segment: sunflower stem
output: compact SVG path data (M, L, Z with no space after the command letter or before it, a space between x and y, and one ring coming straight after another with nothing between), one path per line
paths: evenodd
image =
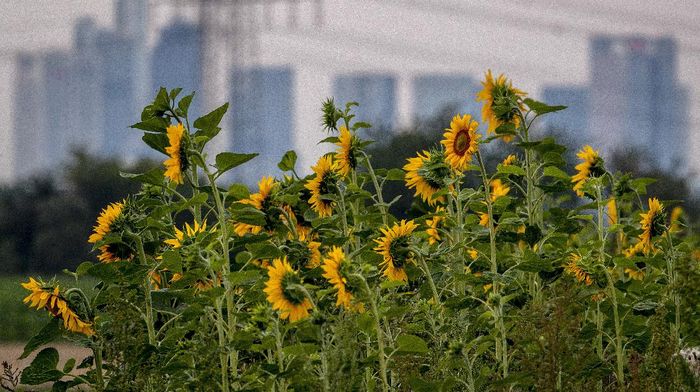
M95 388L97 392L100 392L104 390L104 384L102 364L102 345L100 341L98 345L97 343L92 349L94 357L95 364L96 382Z
M681 342L680 337L681 314L680 313L680 299L676 290L677 274L675 267L676 261L675 252L671 235L670 230L667 229L665 233L669 248L666 258L667 268L669 277L670 295L674 304L675 316L675 324L671 332L678 347L680 347Z
M598 217L597 222L597 228L599 247L598 252L599 264L604 269L608 284L609 295L611 299L612 303L614 321L615 335L615 343L614 343L616 359L616 367L615 372L619 388L623 389L625 384L624 377L624 349L622 341L622 327L619 312L616 290L612 277L605 264L605 248L604 219L602 193L602 183L596 186L596 197Z
M233 339L235 332L236 321L234 309L233 290L229 280L229 276L231 271L229 245L229 234L226 213L221 196L213 176L208 169L205 169L210 183L217 210L217 215L221 236L221 241L223 257L224 262L222 267L223 271L222 278L224 284L227 316L227 342L230 343ZM231 350L230 355L231 369L235 378L237 376L238 354L237 350Z
M148 274L146 274L144 285L145 308L148 339L149 344L156 346L156 339L154 325L152 301L151 290L152 292L151 279L151 269ZM142 265L147 266L147 262L142 239L137 235L131 234L132 238L135 240L140 261Z
M497 357L501 362L503 379L507 377L509 372L507 338L503 317L503 304L500 298L500 285L496 278L498 274L497 255L494 220L493 213L493 206L490 193L490 182L487 176L486 169L481 155L478 150L476 153L484 186L485 200L487 206L490 249L490 260L492 277L492 287L494 295L498 300L498 306L493 313L494 319L501 336L500 342L496 339L496 349Z
M382 218L384 226L388 225L388 212L385 205L382 194L382 189L378 181L375 173L372 166L368 155L363 151L361 152L365 159L367 166L368 171L372 180L380 207L380 210L382 214Z
M353 274L363 282L365 290L366 290L375 322L375 329L377 336L378 356L380 367L380 375L382 382L382 388L383 392L388 392L390 388L387 375L387 367L385 349L384 345L383 330L381 324L381 320L375 298L375 293L371 290L367 281L361 274Z
M440 297L433 279L432 274L422 254L414 250L418 257L419 261L428 281L434 298L435 304L440 307L441 305Z
M282 372L284 368L284 363L283 344L282 337L279 326L279 317L274 317L275 320L274 325L274 329L276 348L278 371ZM286 391L286 384L283 378L278 380L279 390L282 391Z

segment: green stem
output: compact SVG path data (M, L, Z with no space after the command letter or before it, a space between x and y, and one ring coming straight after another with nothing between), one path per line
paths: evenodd
M680 304L680 298L676 290L677 276L677 272L675 268L676 259L675 258L675 252L671 235L670 230L667 230L665 234L669 247L667 254L670 255L666 257L667 267L670 282L670 293L675 309L675 324L671 334L679 348L681 343L680 338L681 315Z
M440 297L433 279L432 274L422 254L421 254L414 250L417 255L422 268L424 271L428 280L434 299L436 305L441 306Z
M96 378L97 378L95 387L96 391L100 392L104 390L104 384L102 364L103 359L102 358L102 346L100 341L100 344L96 346L92 349L94 356L95 365L96 371Z
M156 346L156 337L155 333L153 315L152 298L151 293L152 289L151 282L151 273L154 271L149 269L149 273L146 274L144 285L144 289L146 320L149 344ZM140 261L145 266L147 266L146 256L141 238L137 235L131 235L135 240Z
M489 219L488 226L489 232L491 272L493 275L492 288L496 298L498 298L498 306L493 313L495 321L501 337L500 342L496 339L496 348L497 356L501 362L503 378L507 378L509 371L507 333L504 323L503 310L503 306L500 295L500 284L494 279L498 274L497 254L495 234L495 229L493 213L493 206L490 194L490 182L487 176L485 166L480 152L476 153L485 190L485 199Z
M619 312L616 290L612 277L605 264L605 246L604 221L604 215L602 195L602 185L596 185L596 197L598 217L597 228L599 247L598 251L599 262L600 266L604 269L608 284L609 295L612 302L615 333L615 337L616 371L616 376L620 389L624 388L624 349L622 341L622 327Z
M326 346L327 348L324 330L324 326L322 324L320 327L321 349L321 354L320 352L321 360L321 367L323 391L328 392L330 391L329 372L328 360L326 354Z
M229 236L228 225L226 219L226 213L220 193L213 177L207 170L207 173L217 209L219 227L221 234L221 240L223 257L224 261L222 269L222 279L224 284L227 316L227 323L228 329L227 338L228 342L232 341L235 334L236 319L234 310L235 308L233 296L233 288L229 280L229 275L231 271L229 245ZM238 354L237 350L231 350L230 354L231 368L235 377L237 376Z
M362 153L364 157L367 165L367 168L373 183L377 197L377 199L380 205L380 210L382 214L382 219L385 226L388 224L388 212L384 203L381 186L380 186L368 156L363 150Z
M281 333L279 327L279 318L275 316L274 331L275 335L276 349L278 370L281 372L284 370L284 366L283 343ZM283 378L278 380L279 384L279 391L286 391L286 384Z
M387 366L383 335L379 313L375 298L374 293L370 288L364 276L357 274L356 275L363 283L368 296L371 308L375 321L375 328L377 336L378 351L378 355L380 367L380 375L382 382L382 388L383 392L388 392L390 388L387 376Z

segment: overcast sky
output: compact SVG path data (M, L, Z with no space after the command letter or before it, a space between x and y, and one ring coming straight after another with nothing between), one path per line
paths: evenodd
M691 151L700 151L700 49L700 8L696 1L584 0L521 0L480 2L440 0L325 0L324 5L324 24L321 32L303 19L310 19L310 10L302 7L300 27L294 31L274 25L262 32L260 62L267 64L290 63L298 69L297 86L302 105L296 114L298 126L310 135L300 135L301 141L312 135L316 140L315 126L318 122L318 102L330 93L330 73L357 70L383 70L397 73L400 78L427 71L469 73L478 77L488 68L507 73L523 89L537 97L543 85L578 83L585 84L588 79L588 39L591 33L633 33L674 36L679 42L679 80L691 90ZM12 82L14 63L13 53L17 50L39 50L58 47L68 48L72 40L72 31L76 18L90 14L100 25L109 26L112 22L113 2L106 0L62 0L58 1L4 0L0 2L0 108L0 115L5 121L0 122L0 167L8 165L10 143ZM407 90L400 81L399 108L400 120L406 122ZM297 146L307 164L314 159L312 150L298 140ZM152 19L162 19L166 13L161 5L152 12ZM168 0L150 0L151 4L176 3ZM695 157L695 168L700 170L700 157Z

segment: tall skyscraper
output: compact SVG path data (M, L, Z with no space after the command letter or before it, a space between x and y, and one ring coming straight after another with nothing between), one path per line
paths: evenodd
M14 128L13 133L14 159L13 163L15 179L23 179L47 166L43 147L48 144L45 140L45 119L43 101L44 94L43 83L43 63L39 54L19 53L16 58L16 76L14 84Z
M439 114L441 110L448 108L456 113L470 114L478 119L480 116L480 106L475 100L475 95L480 89L480 84L470 77L465 75L428 74L418 76L413 79L413 99L412 106L413 114L416 120L427 120Z
M99 31L92 18L85 18L78 21L75 28L74 39L74 49L72 70L75 76L73 80L77 110L73 115L78 119L72 132L76 137L80 145L88 151L94 154L101 153L104 135L102 131L104 111L103 99L101 85L101 63L97 46L97 35Z
M589 103L589 88L580 86L545 86L543 89L542 100L549 105L564 105L568 107L565 110L548 114L543 119L546 128L556 131L562 132L567 137L579 144L583 143L590 144L596 141L589 140L588 129Z
M129 130L129 126L139 120L139 113L136 108L134 72L135 68L134 48L133 41L129 38L122 37L112 31L99 31L97 39L97 49L100 62L101 88L104 108L103 113L103 143L101 151L105 154L125 158L132 158L137 151L136 142L141 142L136 138L136 132ZM127 132L133 132L131 136L127 142Z
M151 72L152 80L150 93L153 97L160 87L165 87L169 89L179 87L183 88L183 94L188 94L194 91L198 92L189 110L190 119L194 119L201 115L200 110L202 98L200 89L201 83L200 29L197 25L181 21L176 21L162 30L159 40L153 50L151 61Z
M591 134L608 153L611 148L623 148L627 146L637 146L649 149L660 165L670 167L677 158L682 159L687 155L686 142L688 130L687 95L677 81L677 49L675 40L668 37L655 38L638 36L599 36L593 38L591 42L590 128Z
M361 73L357 74L340 75L335 78L333 86L333 95L338 106L344 108L345 103L354 101L361 104L353 109L356 115L355 121L370 122L374 129L386 129L390 130L396 125L396 79L393 75L385 74L370 74Z
M251 185L255 184L262 176L274 175L279 172L277 164L286 151L294 149L295 112L294 91L294 71L288 67L256 67L254 68L234 70L232 76L230 117L232 133L232 151L238 153L257 153L261 154L252 161L233 170L231 177L238 181Z

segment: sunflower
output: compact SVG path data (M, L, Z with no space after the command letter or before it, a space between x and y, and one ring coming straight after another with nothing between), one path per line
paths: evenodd
M487 228L489 227L489 217L488 213L478 213L479 219L479 225L480 225Z
M304 185L311 193L309 203L314 211L321 217L327 217L331 215L332 211L332 201L322 198L335 192L335 179L333 172L336 165L330 156L322 156L317 163L312 169L315 173L315 177Z
M411 252L408 246L408 241L411 234L418 226L412 221L401 220L401 222L396 224L390 228L382 228L383 237L373 240L379 245L373 249L383 256L384 274L389 280L407 282L407 275L405 269L406 263L412 260Z
M262 177L258 183L258 193L252 194L247 198L239 201L240 203L249 205L265 213L266 215L266 222L268 222L271 203L271 195L274 190L279 184L273 177ZM248 233L257 234L263 230L262 226L253 225L240 222L234 224L234 232L239 236L243 236Z
M509 166L517 163L517 159L516 155L510 154L512 155L509 155L500 163L504 166Z
M568 273L574 276L578 282L584 282L586 286L589 286L594 282L590 275L584 269L579 266L579 262L580 262L582 258L579 254L571 253L568 259L569 262L564 266L564 270Z
M300 261L300 265L306 268L312 269L317 267L321 265L321 254L320 249L321 243L317 241L313 241L311 235L303 231L298 233L298 241L302 244L303 248L299 257Z
M115 223L121 218L125 205L125 201L110 204L103 209L97 219L97 224L93 227L93 232L89 237L88 242L94 244L104 240L107 235L113 231ZM123 260L129 260L132 256L132 252L126 245L118 243L112 243L99 247L100 253L97 259L106 263Z
M165 148L166 153L171 157L164 161L164 166L166 167L165 176L177 184L183 184L183 172L187 170L188 166L188 160L185 151L186 145L183 141L183 136L185 132L183 125L179 122L178 124L168 126L167 130L166 130L169 142L169 146Z
M272 305L273 309L280 311L280 318L287 319L291 322L295 322L309 316L309 311L313 306L309 298L306 297L305 293L294 286L299 285L301 281L297 273L293 271L286 257L281 258L277 258L273 260L272 266L268 268L268 274L269 278L263 291L267 294L267 299Z
M520 101L527 93L512 87L512 83L502 74L495 79L489 69L485 76L485 81L482 82L483 88L477 95L476 100L485 102L482 109L482 122L488 122L487 134L494 133L497 128L504 124L512 124L517 128L520 124L520 119L517 113L519 108L522 111L523 107ZM507 142L512 141L512 135L504 135L503 140Z
M664 208L657 198L650 198L648 201L649 208L647 212L640 214L641 219L640 223L642 230L642 232L639 237L642 244L644 253L647 254L654 249L652 242L653 237L663 234L666 229L664 222L665 219L664 214Z
M585 145L582 150L577 153L577 156L583 161L574 168L578 171L570 180L575 184L573 189L579 197L583 197L584 195L583 187L587 179L591 177L598 177L605 173L603 165L603 161L598 152L594 150L590 145Z
M324 272L323 276L337 289L337 297L336 306L342 306L347 310L351 310L359 312L364 312L364 305L360 303L353 303L353 296L348 285L348 281L345 276L344 269L348 262L343 251L340 247L334 246L329 253L328 256L324 258L322 268Z
M670 229L669 227L670 232L675 233L681 231L682 224L682 220L684 213L683 209L679 206L675 206L671 212L670 217Z
M53 287L43 285L30 277L29 282L20 285L31 292L22 302L27 303L32 302L28 305L37 309L44 308L55 317L59 317L63 320L63 324L66 329L70 331L90 336L94 334L91 323L86 322L80 319L76 313L69 307L68 303L60 293L59 286Z
M510 190L508 186L502 183L500 179L495 179L489 182L491 190L491 196L490 194L491 201L494 201L500 197L508 194Z
M477 152L480 135L476 133L478 123L472 120L471 116L467 114L462 116L458 115L454 116L450 124L450 128L446 128L441 143L445 148L445 162L455 170L461 172L465 170L470 163L473 155Z
M625 268L624 271L631 279L640 281L644 279L645 274L644 270L636 268Z
M616 202L615 198L612 198L607 202L608 222L611 226L618 223L618 214Z
M184 244L187 239L191 239L195 238L198 234L206 232L207 223L205 219L201 225L195 220L192 227L189 223L185 223L185 232L181 231L176 227L174 227L175 233L175 238L168 239L164 241L166 244L170 245L174 248L180 248Z
M445 201L444 195L433 199L433 195L445 186L445 179L450 173L446 165L444 164L441 152L434 152L425 151L417 153L417 157L408 158L408 162L403 168L406 172L406 186L410 189L416 188L415 196L420 196L422 200L432 206L439 202L441 203Z
M438 207L435 212L435 213L431 219L426 219L426 224L429 228L425 231L428 235L428 241L431 246L441 240L438 227L444 219L443 215L445 211L445 207Z
M357 139L345 126L341 126L339 130L340 133L339 138L339 142L334 143L341 148L335 153L335 159L337 163L335 170L342 178L347 177L357 166Z
M479 257L479 255L478 251L474 248L469 248L467 251L467 252L473 262L475 260Z

